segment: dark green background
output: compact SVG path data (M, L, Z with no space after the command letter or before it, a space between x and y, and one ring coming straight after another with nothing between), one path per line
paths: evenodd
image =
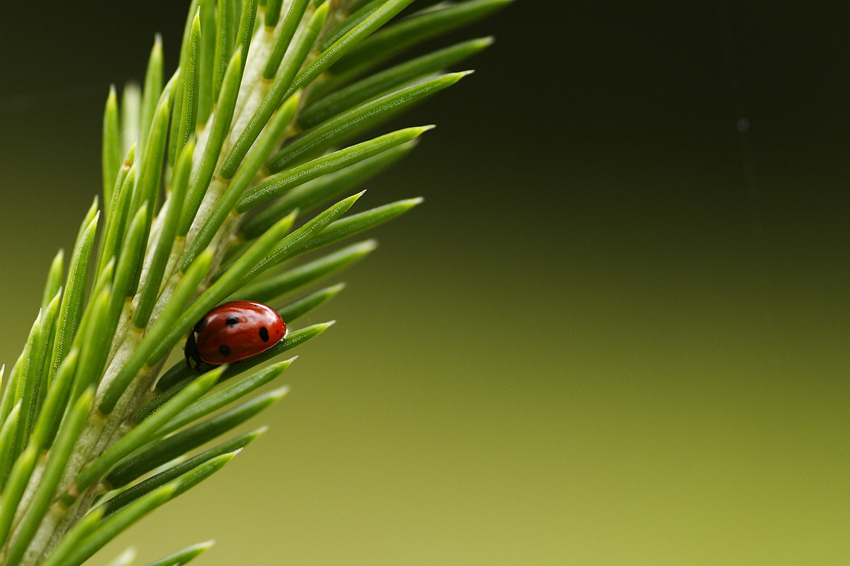
M132 542L147 560L214 536L219 542L203 564L561 565L566 564L843 564L850 561L850 388L848 384L848 149L850 145L848 8L832 2L555 2L519 0L511 8L455 38L496 34L498 43L469 64L478 71L394 125L438 124L409 159L369 185L359 209L418 194L427 201L403 219L378 230L379 251L344 275L349 289L304 323L337 318L339 324L300 351L301 359L285 374L293 392L253 424L269 422L273 428L212 480L148 518L99 557L99 565ZM77 226L100 184L100 115L108 84L141 77L154 32L162 32L170 71L174 63L186 3L121 2L7 5L0 20L0 169L0 265L4 328L0 360L13 364L36 312L45 273L57 247L71 248ZM746 138L735 129L740 117L750 121Z

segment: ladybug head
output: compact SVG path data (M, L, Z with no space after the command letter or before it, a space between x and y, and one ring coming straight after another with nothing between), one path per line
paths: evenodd
M198 351L195 339L195 333L193 330L189 335L184 346L184 354L188 367L198 373L201 373L203 362Z

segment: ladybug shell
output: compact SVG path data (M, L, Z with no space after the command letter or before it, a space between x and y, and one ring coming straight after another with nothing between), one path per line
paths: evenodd
M194 329L197 352L202 361L211 365L220 365L250 358L270 348L283 338L286 332L285 323L276 311L266 305L249 301L235 301L220 305L207 313L196 325Z

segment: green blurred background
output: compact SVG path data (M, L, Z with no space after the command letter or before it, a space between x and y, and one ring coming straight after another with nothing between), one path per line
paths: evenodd
M850 144L848 6L832 2L519 2L453 39L496 34L496 44L469 64L478 72L393 125L439 124L407 160L369 185L360 208L419 194L427 201L408 216L377 231L380 250L344 275L348 290L303 323L338 319L331 331L299 350L300 360L284 375L292 393L251 425L272 424L271 430L211 480L141 522L93 561L101 565L131 543L139 548L142 563L211 537L218 542L197 564L517 565L702 564L838 565L850 563L850 412L847 244L850 240L847 148ZM57 247L71 248L78 224L100 186L100 119L108 84L141 78L154 33L161 31L172 70L187 3L100 2L7 3L0 18L0 166L3 172L0 214L0 292L4 315L0 360L11 366L34 319L48 265ZM735 129L741 117L749 121L746 135Z

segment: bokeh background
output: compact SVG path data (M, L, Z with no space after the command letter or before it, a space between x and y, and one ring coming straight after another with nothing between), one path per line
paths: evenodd
M439 124L409 158L369 185L362 207L419 194L427 201L407 216L376 231L380 250L342 276L349 288L303 323L339 320L325 335L300 349L301 359L283 376L292 393L250 425L271 424L271 430L212 479L147 518L92 560L101 565L131 543L139 548L140 564L212 537L218 542L198 565L277 564L423 565L702 564L838 565L850 563L850 400L848 339L850 83L849 8L836 2L614 2L518 0L513 6L453 39L496 34L497 43L470 63L478 72L393 125ZM100 185L100 122L109 83L141 78L154 33L162 32L171 71L188 2L121 2L7 2L0 18L0 258L3 323L0 360L12 365L35 316L47 267L57 248L70 249L79 223Z

